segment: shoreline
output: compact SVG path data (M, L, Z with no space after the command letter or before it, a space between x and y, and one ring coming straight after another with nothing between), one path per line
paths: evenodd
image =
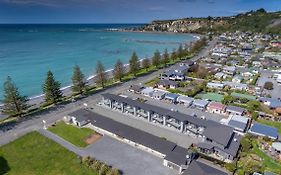
M187 34L185 35L190 35L195 39L192 41L184 42L181 44L189 44L192 42L199 40L202 36L197 34L189 33L184 33L166 32L158 32L142 31L138 31L122 30L110 31L112 30L107 30L105 31L112 32L129 32L134 33L132 32L141 33L153 33L157 34L161 33L166 34L177 34L182 35ZM27 98L29 101L29 103L32 103L32 101L43 100L44 94L40 94L36 95L32 95L27 97ZM69 95L69 91L70 93L71 91L72 84L64 86L60 89L65 96ZM91 85L95 84L92 82L96 75L94 73L86 78L86 81ZM109 74L109 77L112 77L112 74L113 68L110 68L105 71L105 72ZM125 64L124 65L126 73L128 71L129 63L127 63ZM140 59L139 58L139 62L147 58L147 57L145 57ZM147 59L152 59L152 57L148 57L149 58ZM0 106L3 105L3 103L0 103ZM115 66L113 65L112 65L113 67ZM170 51L169 54L171 53ZM34 104L36 104L35 102ZM41 105L41 102L40 103Z

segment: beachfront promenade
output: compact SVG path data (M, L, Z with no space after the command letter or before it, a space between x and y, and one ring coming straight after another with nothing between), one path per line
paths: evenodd
M113 92L116 93L120 93L128 88L132 84L137 84L144 83L148 80L158 77L163 70L159 70L147 75L143 76L132 80L128 82L124 82L117 86L110 87L98 93L96 93L78 101L69 104L63 105L58 105L55 109L44 112L26 120L19 123L15 124L11 130L4 132L0 131L0 146L6 144L31 131L40 130L43 126L43 120L46 120L46 125L50 125L57 121L61 119L68 114L79 109L84 108L85 103L90 107L94 107L96 103L97 103L101 100L100 93L109 93ZM214 41L210 42L206 48L202 49L200 53L196 56L192 58L193 62L207 55L210 49L216 44L217 40L212 40Z

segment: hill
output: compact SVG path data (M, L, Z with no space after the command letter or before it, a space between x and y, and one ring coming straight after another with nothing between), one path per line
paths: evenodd
M236 15L237 16L220 17L216 17L198 18L189 18L170 20L161 20L153 21L152 23L145 26L138 30L145 31L161 31L168 32L191 33L200 33L204 34L209 32L220 33L228 31L237 31L235 30L258 32L276 34L281 34L281 12L267 12L263 9L258 9L260 10L252 11L248 12Z

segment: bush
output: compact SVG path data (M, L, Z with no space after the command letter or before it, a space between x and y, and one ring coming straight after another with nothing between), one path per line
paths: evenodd
M257 120L258 116L259 116L258 112L253 112L252 115L252 120Z

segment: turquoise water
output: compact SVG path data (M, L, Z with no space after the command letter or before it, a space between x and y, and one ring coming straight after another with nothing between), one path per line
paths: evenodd
M0 100L3 95L2 84L8 75L10 75L19 88L22 94L29 96L38 95L42 93L42 84L44 81L46 73L49 69L53 71L55 78L61 82L62 86L68 86L71 82L72 69L75 64L79 65L86 76L94 74L96 61L100 59L107 69L112 68L116 60L119 58L125 63L127 63L133 51L136 51L140 58L152 56L156 49L162 51L166 48L170 51L174 48L178 47L180 43L188 42L196 39L194 36L186 34L172 34L121 32L109 32L102 29L111 28L128 27L120 25L52 25L39 26L33 25L23 25L0 26L0 83L1 81Z

